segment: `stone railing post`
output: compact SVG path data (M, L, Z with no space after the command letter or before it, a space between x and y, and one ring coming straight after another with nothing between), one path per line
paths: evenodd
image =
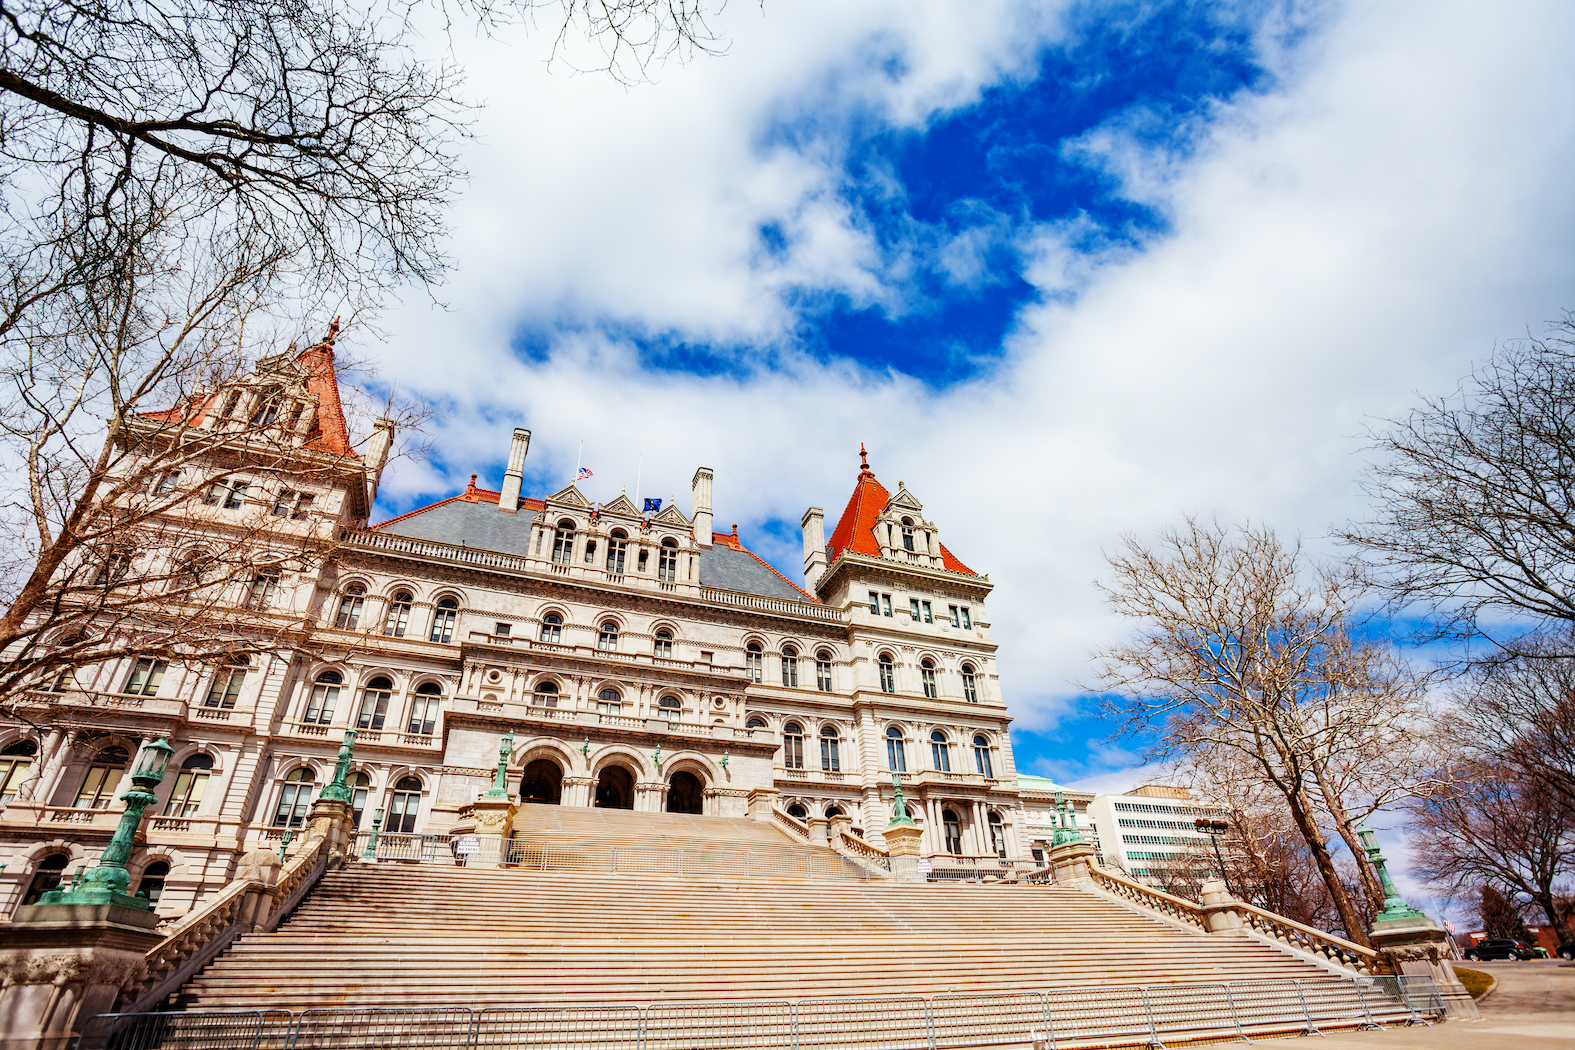
M812 816L806 820L810 844L829 846L830 842L828 831L831 822L828 818Z
M1212 880L1203 883L1201 887L1201 904L1199 911L1203 916L1210 934L1245 935L1246 924L1241 912L1237 906L1239 902L1230 894L1222 881Z
M749 791L747 798L747 813L748 817L757 821L770 823L774 820L773 813L780 793L774 788L756 788Z

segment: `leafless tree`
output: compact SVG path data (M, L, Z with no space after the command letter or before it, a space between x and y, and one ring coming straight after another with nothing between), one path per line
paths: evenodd
M1427 799L1417 800L1412 806L1416 835L1413 874L1455 891L1484 883L1528 895L1544 912L1562 941L1570 939L1570 918L1565 900L1575 865L1575 807L1539 779L1506 772L1503 766L1474 759L1451 764L1446 784Z
M1161 732L1149 758L1180 759L1217 750L1235 751L1284 804L1315 863L1348 937L1365 942L1365 930L1326 841L1325 825L1346 841L1365 880L1373 879L1356 839L1354 818L1381 798L1388 805L1412 790L1406 783L1379 783L1382 777L1403 775L1405 767L1383 766L1374 749L1405 737L1399 730L1418 716L1424 681L1388 646L1363 638L1357 613L1364 592L1360 580L1342 567L1306 565L1298 545L1285 545L1267 528L1249 527L1237 531L1188 519L1183 528L1164 531L1153 548L1127 536L1121 553L1109 558L1113 577L1101 587L1115 611L1142 624L1134 640L1101 650L1099 684L1129 732L1155 727Z
M1460 683L1448 720L1456 745L1471 756L1541 781L1575 806L1575 658L1564 654L1575 650L1575 641L1566 636L1531 640L1520 655L1478 666Z
M1512 654L1520 651L1526 621L1557 626L1575 623L1575 314L1567 314L1543 337L1504 344L1451 396L1428 400L1404 419L1392 420L1372 435L1376 459L1366 482L1375 507L1370 518L1350 525L1344 539L1358 547L1376 579L1400 605L1421 603L1450 635L1470 640L1486 640ZM1575 639L1562 629L1558 636L1567 642Z

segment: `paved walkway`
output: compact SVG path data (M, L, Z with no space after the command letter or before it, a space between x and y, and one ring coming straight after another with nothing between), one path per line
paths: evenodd
M1488 962L1468 964L1470 968L1492 974L1500 983L1487 998L1478 1002L1483 1017L1477 1022L1450 1022L1430 1027L1393 1028L1383 1032L1344 1033L1310 1041L1320 1050L1386 1050L1391 1047L1424 1050L1575 1050L1575 965L1556 960L1539 960L1524 962Z

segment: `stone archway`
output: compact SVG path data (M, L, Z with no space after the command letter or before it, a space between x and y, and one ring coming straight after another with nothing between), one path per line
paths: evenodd
M549 758L536 758L525 765L520 785L520 802L527 803L561 805L563 769L557 762Z
M672 774L668 783L666 810L671 813L702 815L704 810L704 786L700 778L690 771L681 770Z
M634 800L635 777L629 769L620 765L610 765L603 768L599 774L595 790L594 806L599 808L634 810Z

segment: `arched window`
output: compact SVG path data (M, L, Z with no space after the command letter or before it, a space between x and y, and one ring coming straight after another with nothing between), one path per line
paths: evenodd
M414 597L410 591L402 590L395 593L390 603L383 631L385 635L396 637L404 637L407 633Z
M616 575L624 575L627 552L627 534L621 530L615 530L610 534L606 564L606 572Z
M279 827L300 827L304 821L311 799L315 779L311 769L299 766L286 777L282 787L272 826Z
M887 693L895 693L895 682L894 663L892 657L888 654L882 653L878 659L878 668L881 690Z
M637 562L637 571L643 575L647 570L647 566L649 551L644 548L639 550Z
M672 659L672 633L664 628L655 632L653 651L655 657L667 659Z
M250 659L245 653L230 657L225 667L221 667L215 674L204 702L204 706L210 708L233 709L244 684Z
M458 603L455 599L445 598L437 603L433 618L429 641L448 644L452 639L457 618Z
M619 626L616 621L609 620L602 623L599 630L597 646L599 650L614 651L618 650Z
M65 853L54 853L47 856L40 861L22 901L23 905L35 904L44 893L58 889L62 881L64 872L71 858Z
M808 812L804 806L794 803L788 807L787 811L790 816L800 820L807 820L808 816Z
M964 697L968 702L977 703L978 699L976 676L974 668L971 664L963 664L961 669Z
M905 748L905 741L901 730L894 726L887 729L886 734L888 766L891 771L901 773L906 771Z
M563 620L561 616L555 613L548 613L543 617L540 637L540 641L556 644L561 644Z
M411 833L415 831L422 795L422 783L418 777L410 776L398 781L390 798L385 826L385 830L392 833Z
M845 814L840 806L828 806L825 811L825 816L829 819L845 816Z
M574 522L570 519L563 519L558 522L555 532L552 560L556 564L567 566L571 564L573 556L575 539Z
M1004 860L1007 856L1007 846L1002 817L997 813L992 811L988 815L988 823L992 846L993 850L1000 859Z
M594 565L596 562L597 548L597 541L593 538L589 538L584 548L583 561L585 565Z
M597 706L598 712L604 714L617 715L622 711L621 696L617 689L607 688L600 691Z
M169 863L162 861L156 861L145 868L139 881L134 895L147 901L150 908L155 907L162 895L167 877L170 871Z
M101 749L92 761L73 805L77 808L104 809L113 801L115 792L130 760L130 754L125 747L114 745Z
M838 731L833 726L823 726L819 733L821 756L821 767L823 771L840 772L840 743Z
M426 682L418 686L415 691L407 732L411 734L429 736L434 733L436 719L439 712L441 700L441 687L435 682Z
M38 750L36 742L28 740L21 740L8 745L0 754L0 802L8 802L16 797L21 785L27 778Z
M908 518L903 518L901 524L901 532L903 547L906 551L911 552L915 551L914 536L914 528L912 520Z
M340 603L335 622L336 629L357 630L364 608L364 596L367 588L357 582L346 588L345 594Z
M393 683L387 676L377 676L369 681L363 690L362 698L356 721L356 729L361 730L380 730L384 727L389 701L392 695Z
M993 779L993 769L989 741L983 734L974 735L972 743L977 772L987 779Z
M746 678L753 682L758 683L763 682L763 669L762 646L757 642L751 642L746 645L745 662Z
M331 723L342 683L342 677L337 671L326 671L317 676L313 689L308 700L303 719L304 723L327 725Z
M269 426L277 419L280 408L280 392L276 387L262 392L259 396L258 405L251 420L253 426Z
M671 539L664 539L659 549L658 570L658 580L669 582L676 582L678 578L678 567L677 546L675 541Z
M796 688L798 684L798 658L796 649L790 646L782 648L781 657L782 684L786 687Z
M532 697L532 703L545 707L557 707L559 695L559 687L555 682L548 680L538 681L533 690Z
M930 738L932 750L932 764L934 769L941 772L950 772L951 768L948 739L945 733L939 730L931 732Z
M360 828L371 783L369 775L364 772L356 772L349 774L346 782L352 796L351 801L353 813L353 828Z
M122 691L125 695L156 696L168 667L165 661L148 658L140 658L135 662Z
M804 769L804 739L802 727L797 722L787 722L783 728L783 763L785 769Z
M924 694L927 698L934 699L938 698L935 665L931 659L926 658L921 661L921 676Z
M746 729L764 729L768 728L768 722L763 717L757 716L750 716L746 724Z
M830 652L822 650L816 654L815 660L817 687L820 691L832 691L833 687L832 674L832 656Z
M962 845L960 819L956 812L949 809L943 811L944 849L949 853L959 856L962 852Z
M270 605L277 590L283 572L278 566L269 566L258 571L253 577L249 591L246 597L246 607L253 610L265 609Z
M671 695L665 695L660 698L658 703L659 709L665 713L676 715L682 714L682 702L679 697Z
M197 752L183 762L164 810L166 816L185 817L194 815L198 812L214 762L212 756Z

